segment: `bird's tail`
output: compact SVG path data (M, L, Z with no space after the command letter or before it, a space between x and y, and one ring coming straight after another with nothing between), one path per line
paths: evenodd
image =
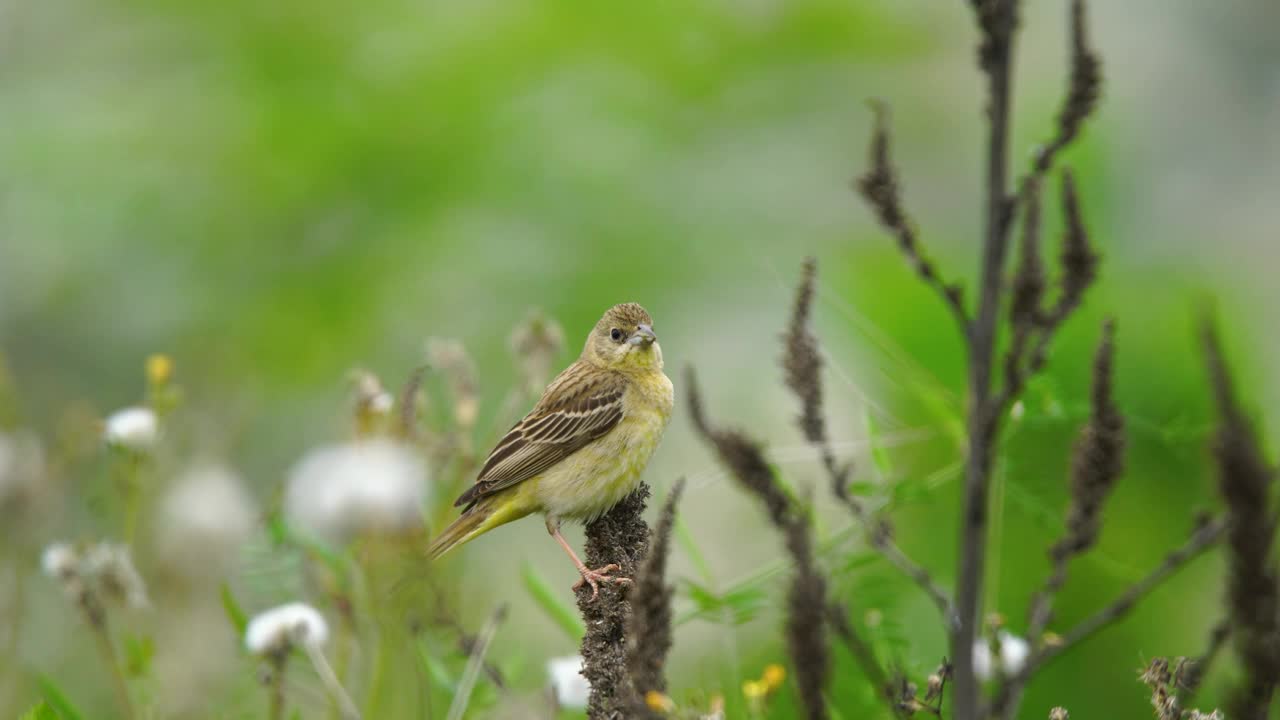
M427 551L428 558L432 560L439 558L452 549L469 541L497 527L530 514L531 510L524 508L517 498L508 493L499 494L482 498L466 509L460 517L447 527L433 540Z

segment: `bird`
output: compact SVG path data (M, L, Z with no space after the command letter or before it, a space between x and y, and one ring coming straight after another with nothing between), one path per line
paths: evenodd
M533 409L512 427L489 453L474 482L455 502L462 514L433 540L426 554L433 559L502 525L536 513L544 514L547 531L568 555L581 577L573 587L590 586L592 601L598 596L600 582L630 584L630 579L617 574L618 564L588 569L559 530L564 520L594 521L635 490L669 423L674 403L673 385L663 371L663 357L650 314L637 303L622 303L608 309L591 331L577 360L552 380Z

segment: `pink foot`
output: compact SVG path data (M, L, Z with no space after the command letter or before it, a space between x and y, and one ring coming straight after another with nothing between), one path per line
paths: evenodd
M580 569L581 577L573 586L574 592L585 585L590 585L592 591L591 600L594 601L598 596L599 582L611 582L626 585L632 584L631 579L625 577L608 575L612 572L619 570L620 566L616 564L609 564L596 570L584 568Z

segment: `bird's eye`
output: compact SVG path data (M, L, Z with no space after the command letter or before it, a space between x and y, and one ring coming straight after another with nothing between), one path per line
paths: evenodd
M617 328L612 328L610 334L611 339L616 342L622 340L623 334L621 330Z

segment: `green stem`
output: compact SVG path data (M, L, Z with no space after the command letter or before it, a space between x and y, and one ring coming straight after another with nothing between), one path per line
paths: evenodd
M286 695L285 688L285 681L288 653L280 653L278 657L273 659L269 690L269 720L283 720L285 716Z
M118 662L114 648L106 622L105 617L100 616L95 620L91 615L91 625L98 650L109 671L116 699L123 717L129 720L136 717L126 680Z

